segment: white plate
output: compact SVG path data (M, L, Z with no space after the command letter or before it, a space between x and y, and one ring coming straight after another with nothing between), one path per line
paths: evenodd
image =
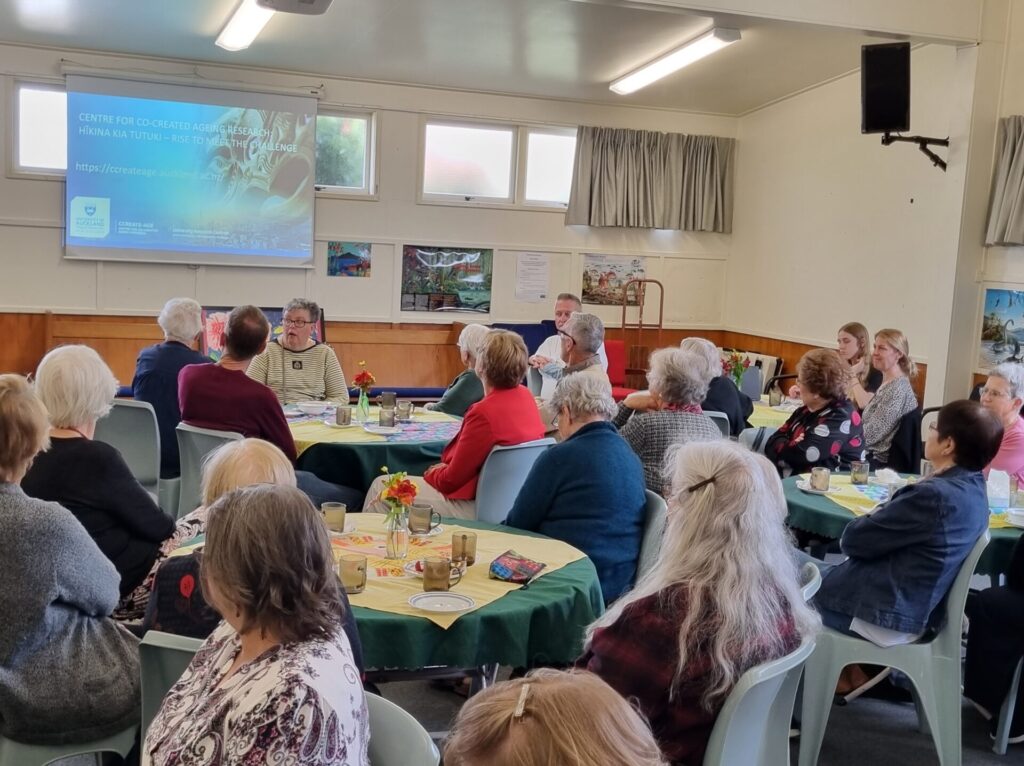
M390 435L400 433L401 429L397 426L391 427L384 427L373 424L364 424L363 426L364 430L372 434L385 435Z
M823 495L834 494L840 491L838 487L831 487L827 490L821 490L813 489L807 481L799 480L796 483L797 488L806 493L818 495Z
M291 418L300 417L304 415L302 411L295 407L289 406L283 407L283 412L286 418Z
M334 536L340 536L354 533L357 529L357 520L352 518L346 517L344 527L344 531L340 533L329 529L330 534Z
M410 531L410 535L417 538L424 537L433 537L437 535L442 533L444 529L443 525L439 524L426 533L416 533Z
M407 576L422 579L423 575L422 571L416 569L417 563L420 563L420 560L414 560L406 563L403 568Z
M341 425L337 424L334 420L322 420L323 425L333 428L341 429L345 429L355 427L359 427L361 424L353 422L347 425Z
M409 605L425 611L437 613L455 613L465 611L476 606L475 601L466 595L450 592L431 592L415 594L408 599Z
M1015 527L1024 528L1024 509L1008 509L1006 512L1006 519L1009 524Z

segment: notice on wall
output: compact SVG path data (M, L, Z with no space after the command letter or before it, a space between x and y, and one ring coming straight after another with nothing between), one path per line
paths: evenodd
M550 256L545 253L524 252L517 254L515 297L517 301L528 302L542 302L547 300L549 291L550 277Z

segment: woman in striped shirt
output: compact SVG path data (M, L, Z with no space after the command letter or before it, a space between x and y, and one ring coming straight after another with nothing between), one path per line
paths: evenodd
M327 344L315 340L310 336L320 315L320 308L315 302L297 298L288 302L283 309L283 333L269 343L264 351L252 359L247 371L249 377L270 387L283 404L309 400L329 400L347 402L349 396L344 375L334 350Z

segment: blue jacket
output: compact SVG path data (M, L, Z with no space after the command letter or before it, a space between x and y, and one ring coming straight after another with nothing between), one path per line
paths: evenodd
M160 473L162 478L171 478L180 475L179 455L175 428L181 420L178 397L178 374L185 365L211 362L208 358L180 343L172 340L142 349L139 355L132 386L134 399L151 403L156 413L161 447L161 464Z
M842 550L849 558L826 573L815 601L823 607L895 631L917 633L940 626L945 618L943 609L939 609L961 565L988 525L989 514L985 480L981 472L955 467L897 491L892 499L871 515L857 518L846 527L840 542Z
M506 520L509 526L537 532L563 541L585 552L595 565L606 603L610 603L632 585L635 577L645 517L646 498L643 471L640 460L610 422L596 422L584 426L563 442L544 452L534 464Z

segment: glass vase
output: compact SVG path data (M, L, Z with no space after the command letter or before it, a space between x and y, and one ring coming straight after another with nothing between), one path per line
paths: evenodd
M356 420L362 423L369 423L370 404L366 389L360 389L359 397L356 408Z
M386 551L385 558L401 560L407 557L409 541L408 514L404 512L389 514L385 525L386 537Z

